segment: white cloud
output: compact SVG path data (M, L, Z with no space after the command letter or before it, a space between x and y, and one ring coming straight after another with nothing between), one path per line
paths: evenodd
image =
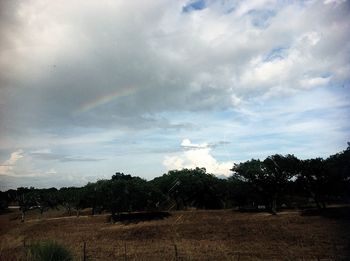
M314 31L310 31L296 37L296 39L290 43L288 47L274 50L269 55L261 54L252 58L242 74L240 78L240 85L253 92L257 90L261 93L263 93L262 97L274 97L294 92L301 89L308 89L327 85L330 81L331 77L322 77L322 74L329 74L333 71L336 78L340 76L335 67L331 67L322 57L323 54L315 53L314 48L322 41L322 37L320 33ZM315 77L305 78L305 74L309 74L318 75Z
M248 1L241 1L239 6L237 9L236 13L240 16L245 14L252 10L257 10L265 8L268 6L270 7L276 4L276 0L252 0Z
M181 144L184 147L188 149L174 156L165 156L163 163L167 170L202 167L206 168L207 172L217 175L223 175L228 176L232 174L230 170L234 163L230 161L222 162L217 161L211 154L211 150L208 146L208 143L198 144L194 144L188 139L184 139Z
M331 77L314 77L316 78L312 78L302 79L300 82L301 86L303 86L305 88L311 88L316 87L323 86L329 83Z
M329 4L333 4L338 5L343 3L347 0L324 0L324 4L328 5Z
M2 179L6 177L20 178L23 177L29 178L30 177L40 177L52 175L58 172L53 168L46 170L41 169L37 167L30 154L26 153L21 149L18 150L11 153L10 158L4 161L0 166L0 175L3 175ZM44 150L37 150L37 153L49 154L51 152L46 149Z
M181 146L187 149L203 149L207 148L209 144L207 143L197 144L193 144L189 139L185 139L181 142Z
M45 148L46 149L39 149L31 151L30 153L35 154L50 154L53 152L49 149Z
M49 169L51 170L46 171L46 174L50 175L57 174L57 171L53 168Z
M16 151L12 153L11 152L10 158L2 163L0 166L0 174L3 175L11 175L17 161L23 158L23 150L20 149Z

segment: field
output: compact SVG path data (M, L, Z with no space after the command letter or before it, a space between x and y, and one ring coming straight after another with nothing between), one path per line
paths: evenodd
M20 223L19 212L15 211L0 215L0 260L24 260L26 245L42 240L54 240L68 247L74 254L77 260L83 260L83 245L86 244L86 260L241 260L350 260L350 222L347 208L332 208L329 215L323 216L313 214L303 215L298 211L284 211L275 216L265 213L242 213L231 210L205 211L200 210L172 212L170 217L162 220L140 222L136 223L121 223L111 224L108 220L108 215L90 216L86 213L78 217L65 217L61 211L52 211L45 213L41 219L36 210L29 214L25 223Z

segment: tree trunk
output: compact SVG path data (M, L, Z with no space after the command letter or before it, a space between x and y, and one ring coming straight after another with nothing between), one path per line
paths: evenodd
M115 217L116 213L115 215L116 211L112 209L111 214L110 220L111 224L114 224L115 222Z
M21 222L24 222L25 220L25 212L23 209L21 212Z
M271 207L271 213L274 215L278 214L277 213L277 197L276 193L273 197Z
M178 199L176 196L175 200L176 206L176 210L180 210L180 204Z
M322 210L322 207L319 201L318 196L314 194L313 197L315 202L318 209L318 210Z

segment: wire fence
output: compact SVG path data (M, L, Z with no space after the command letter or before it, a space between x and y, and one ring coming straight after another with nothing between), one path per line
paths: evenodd
M177 244L169 244L163 248L163 251L156 251L151 254L149 250L143 253L141 247L138 252L135 246L136 245L128 246L127 241L121 242L109 253L97 253L94 245L89 245L84 240L81 244L79 253L74 253L76 260L84 261L95 260L118 260L122 261L141 260L173 260L177 261L184 260L221 260L244 261L248 260L265 261L269 260L302 261L341 261L350 260L350 255L346 255L338 254L334 255L320 254L312 254L304 255L287 253L283 254L269 254L238 251L233 251L224 254L218 249L212 249L213 253L209 254L208 252L199 253L200 249L197 249L197 254L189 253L187 249L183 249ZM24 240L23 243L24 253L31 243ZM150 242L151 245L154 242Z
M186 253L186 250L182 250L177 244L173 244L172 247L170 245L166 248L160 253L156 254L145 253L143 256L142 253L135 254L135 246L133 246L133 251L129 251L126 241L122 244L123 248L113 257L113 260L125 260L123 261L132 260L173 260L177 261L184 260L230 260L234 261L257 260L265 261L270 260L284 260L289 261L293 260L298 261L341 261L350 260L350 256L337 254L338 255L311 255L297 255L299 254L294 255L288 254L284 255L278 254L268 254L248 252L234 251L222 255L218 253L211 256L206 253L202 255ZM83 242L83 250L81 254L83 258L82 261L93 260L98 260L92 255L87 253L86 242Z

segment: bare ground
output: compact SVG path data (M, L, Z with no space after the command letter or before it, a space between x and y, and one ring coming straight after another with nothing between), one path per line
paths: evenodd
M230 210L206 211L186 211L172 212L170 217L163 220L124 224L120 223L112 224L108 222L108 215L91 216L85 215L78 217L66 217L59 211L51 211L45 214L42 218L34 211L30 213L25 223L20 222L19 215L16 211L0 215L0 260L25 260L25 246L34 242L44 240L54 240L68 247L74 254L77 260L82 260L83 254L83 242L86 242L86 250L87 260L241 260L350 260L350 219L344 212L344 208L339 211L334 207L332 215L321 216L311 212L304 215L297 211L283 212L275 216L265 213L241 213Z

